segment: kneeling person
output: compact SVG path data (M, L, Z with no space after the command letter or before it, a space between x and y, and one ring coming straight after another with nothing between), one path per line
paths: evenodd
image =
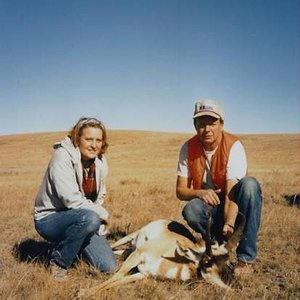
M106 130L101 122L93 118L81 118L75 125L68 136L54 146L54 151L35 201L34 221L36 230L41 236L55 245L51 258L51 271L55 279L60 280L66 279L67 269L71 266L78 254L82 254L93 267L103 272L114 272L117 268L116 259L104 235L109 212L102 206L106 192L105 181L108 171L107 163L104 154L108 145L107 140Z
M218 241L230 236L234 230L238 210L246 216L246 223L244 233L244 239L240 241L237 251L238 263L234 271L236 275L254 272L252 267L257 255L257 236L260 224L262 202L261 187L255 178L246 176L247 170L247 162L245 150L237 136L224 131L224 120L222 107L217 101L206 99L196 102L193 120L197 134L182 145L178 161L176 191L179 200L188 201L183 210L183 216L191 228L205 236L206 226L209 214L212 214L213 220L212 233Z

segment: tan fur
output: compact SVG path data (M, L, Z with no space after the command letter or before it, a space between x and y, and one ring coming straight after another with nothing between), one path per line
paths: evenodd
M205 242L202 240L196 242L192 241L193 235L189 236L190 232L180 223L169 220L158 220L150 223L133 233L116 242L112 247L119 247L130 242L134 250L124 262L118 272L105 282L90 289L80 291L80 297L87 297L92 294L131 282L143 279L149 276L160 279L168 279L184 281L194 278L199 274L198 269L205 251ZM222 280L219 274L219 270L226 261L228 257L227 251L223 246L219 247L216 244L212 249L213 254L221 255L212 265L200 271L204 279L223 288L230 288ZM128 274L135 266L138 271L136 274Z

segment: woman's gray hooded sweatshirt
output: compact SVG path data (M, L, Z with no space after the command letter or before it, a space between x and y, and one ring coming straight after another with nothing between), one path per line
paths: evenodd
M96 171L96 179L98 196L96 201L94 202L86 198L82 187L83 177L83 173L81 161L81 155L79 149L75 148L69 137L65 137L61 142L54 144L54 152L44 176L43 181L35 200L34 219L37 220L41 219L53 213L68 209L88 209L97 213L101 219L106 220L108 217L108 212L102 206L106 194L105 179L108 173L107 163L105 157L102 155L101 159L97 158L95 159Z

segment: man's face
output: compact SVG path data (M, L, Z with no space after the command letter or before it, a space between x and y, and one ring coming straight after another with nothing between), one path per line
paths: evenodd
M206 150L211 150L215 149L218 145L221 139L221 135L223 128L223 124L219 119L209 116L204 116L197 118L195 121L195 126L197 133L198 136L202 144Z

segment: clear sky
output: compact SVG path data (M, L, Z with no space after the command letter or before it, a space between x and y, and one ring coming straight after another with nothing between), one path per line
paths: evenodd
M69 130L80 116L93 116L102 120L108 129L135 129L156 131L193 132L192 117L195 101L202 98L216 99L223 103L225 114L225 129L237 133L300 133L300 0L95 0L0 0L0 83L1 119L0 134Z

